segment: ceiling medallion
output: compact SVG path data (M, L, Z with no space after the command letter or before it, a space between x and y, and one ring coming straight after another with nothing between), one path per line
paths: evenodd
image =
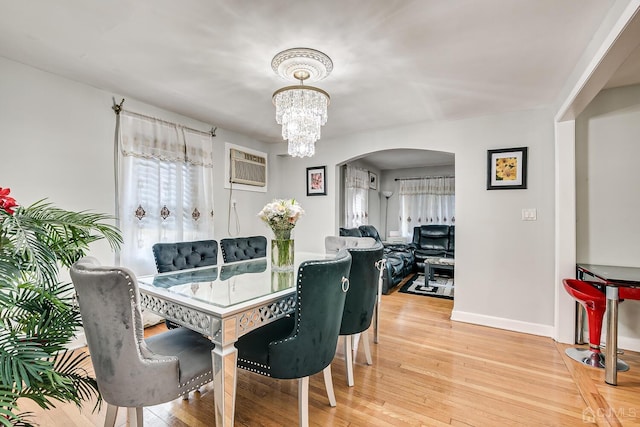
M276 108L276 122L282 126L282 138L288 141L288 154L294 157L301 157L312 156L315 152L315 143L321 136L321 127L327 122L327 110L330 100L330 96L326 91L312 86L304 85L304 81L313 82L321 80L328 76L333 69L333 63L327 55L317 50L305 48L295 48L280 52L273 59L271 65L275 73L287 80L300 81L298 85L287 86L277 90L272 96L272 101Z

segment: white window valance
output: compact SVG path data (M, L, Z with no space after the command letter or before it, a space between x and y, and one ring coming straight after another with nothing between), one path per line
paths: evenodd
M455 178L451 177L429 177L425 178L404 180L400 179L399 192L400 195L455 195Z
M369 175L367 170L362 169L347 165L345 173L345 188L350 188L369 189Z
M150 119L123 111L120 115L120 127L128 131L122 133L121 146L121 154L125 157L134 157L159 160L169 162L186 163L211 168L213 167L213 147L208 136L192 132L181 126L176 124Z

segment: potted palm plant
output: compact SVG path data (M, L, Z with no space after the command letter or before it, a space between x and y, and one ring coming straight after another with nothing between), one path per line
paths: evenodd
M61 281L58 274L61 268L67 268L87 253L90 243L105 238L115 251L122 242L118 229L108 223L112 218L106 215L87 212L72 212L57 208L44 199L27 207L19 206L11 196L9 188L0 188L0 426L36 426L32 414L19 411L18 398L30 399L45 409L52 408L56 402L72 402L79 406L86 400L95 399L98 408L101 400L95 379L85 370L87 353L69 350L69 346L81 324L79 309L75 303L72 284Z

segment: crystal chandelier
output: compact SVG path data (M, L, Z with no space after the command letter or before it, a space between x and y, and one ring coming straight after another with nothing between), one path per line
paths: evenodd
M299 84L278 89L272 96L272 101L276 108L276 122L282 126L282 138L288 141L288 154L294 157L305 157L315 155L315 142L321 137L321 127L327 122L327 110L330 100L329 94L325 91L316 87L304 85L304 81L317 81L326 77L332 70L333 64L330 58L323 53L316 50L305 48L295 48L286 50L277 54L272 61L272 69L283 78L297 80Z

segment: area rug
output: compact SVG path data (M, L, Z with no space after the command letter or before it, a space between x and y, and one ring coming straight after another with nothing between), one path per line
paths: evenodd
M405 284L398 292L415 294L439 298L452 299L454 298L454 281L452 278L442 277L434 277L436 279L425 284L425 276L421 274L416 277L416 279Z

